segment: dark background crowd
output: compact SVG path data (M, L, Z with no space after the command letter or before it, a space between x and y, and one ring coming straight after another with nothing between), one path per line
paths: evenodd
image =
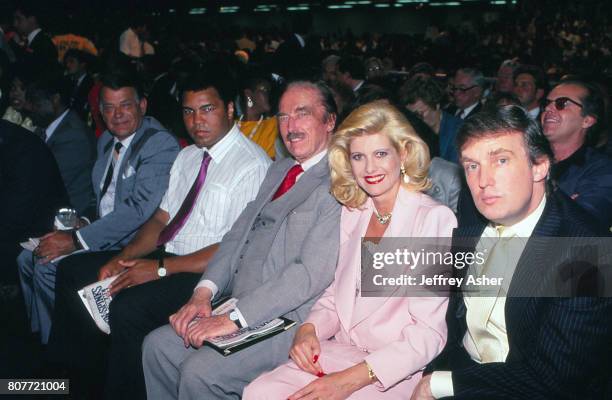
M588 143L600 152L610 154L609 129L609 93L612 83L612 3L605 1L519 1L495 8L488 2L471 2L460 7L428 7L416 4L399 8L372 8L348 11L326 8L337 2L326 2L304 12L288 13L284 2L265 15L253 11L258 6L248 1L235 2L242 8L235 13L220 12L221 8L232 6L226 1L186 2L169 6L162 1L148 2L31 2L0 5L0 117L40 135L55 117L52 106L47 115L36 110L36 104L46 99L60 103L77 113L83 124L98 138L106 128L99 109L100 78L102 74L127 65L137 71L148 99L148 115L155 117L186 146L191 142L183 125L177 83L203 66L222 65L243 90L254 81L248 77L259 76L270 85L270 107L262 113L274 117L282 87L293 79L323 79L332 87L341 118L357 106L383 97L402 106L421 129L432 154L456 162L456 156L446 155L436 136L436 123L429 124L423 113L412 106L419 101L459 117L463 108L455 99L478 86L480 91L475 101L480 106L505 101L527 107L516 89L516 70L522 66L536 67L529 73L543 92L535 99L538 111L544 109L547 91L558 82L569 77L589 82L599 91L603 108L598 113L597 131ZM0 281L0 323L3 327L0 343L10 343L10 348L0 349L0 365L5 353L12 362L9 372L27 375L37 370L37 349L28 337L13 266L2 265ZM366 13L370 11L380 20L381 29L364 31L358 24L334 27L331 22L343 12ZM415 22L415 27L408 24L402 32L390 32L384 25L385 17ZM423 89L423 95L414 97L419 78L435 82L436 89ZM510 67L511 89L501 88L505 65ZM464 71L473 83L457 83ZM28 35L38 29L37 38L30 42ZM276 159L283 157L282 151L276 150ZM130 46L129 30L136 47Z

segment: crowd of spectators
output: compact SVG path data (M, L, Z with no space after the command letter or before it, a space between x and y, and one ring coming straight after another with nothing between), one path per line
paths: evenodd
M118 291L165 278L164 257L170 257L172 270L192 274L181 286L185 294L197 282L222 239L248 202L258 198L264 210L268 201L255 197L271 160L300 159L300 133L287 126L312 112L288 107L307 93L314 104L324 97L326 117L318 128L325 137L356 110L383 109L412 128L423 153L431 156L427 184L418 189L451 209L460 227L484 221L480 204L475 204L460 172L463 162L456 144L463 126L478 132L476 115L495 115L501 105L517 105L504 115L520 118L522 126L540 130L550 144L550 186L578 205L585 214L612 230L612 141L610 137L610 94L612 79L612 53L611 6L604 2L544 2L538 7L526 1L486 17L471 16L458 25L431 24L425 32L415 34L312 32L306 18L289 29L205 26L192 15L155 15L114 18L111 11L89 25L76 15L49 23L45 10L35 3L20 3L9 17L0 16L0 119L0 155L30 146L37 151L17 159L30 166L22 172L15 163L0 159L0 220L7 223L0 244L0 299L5 302L25 294L28 319L37 342L57 348L56 360L71 356L73 369L96 329L79 331L70 321L89 321L73 292L88 282L136 266L151 268L156 272L145 279L133 273ZM209 175L221 194L211 189L196 208L220 226L192 217L189 247L180 248L175 236L159 243L165 229L176 224L176 216L199 189L187 186L185 178L205 181L210 157L218 166L230 139L246 153L227 156L224 172ZM124 358L139 371L135 399L145 392L140 350L144 338L188 299L176 296L154 325L140 332ZM71 233L52 232L53 218L59 204L73 207L85 220ZM37 249L23 252L19 244L31 237L42 237ZM107 343L100 339L91 359L104 360ZM101 371L83 365L81 386ZM205 226L215 232L205 241L194 238ZM119 181L141 174L147 178L120 187ZM158 256L155 244L179 246ZM111 357L119 366L124 361L115 344ZM117 375L109 374L108 393L123 390L112 385ZM229 212L222 197L238 196ZM197 119L214 116L216 124L211 128ZM129 309L135 303L119 299L114 306ZM25 135L37 145L19 142L19 135ZM321 195L336 206L325 188ZM259 229L260 213L250 230ZM35 165L48 175L29 171ZM144 305L151 295L137 297ZM245 170L245 180L235 180ZM237 253L226 247L223 254ZM87 254L69 256L77 250Z

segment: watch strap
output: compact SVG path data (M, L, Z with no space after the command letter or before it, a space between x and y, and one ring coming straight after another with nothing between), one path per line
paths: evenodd
M73 230L71 233L73 244L76 250L81 250L84 248L78 237L76 230Z

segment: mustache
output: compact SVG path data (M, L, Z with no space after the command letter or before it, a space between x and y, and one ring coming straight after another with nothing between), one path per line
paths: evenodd
M302 132L290 131L287 135L287 140L290 141L297 138L302 138L306 135Z

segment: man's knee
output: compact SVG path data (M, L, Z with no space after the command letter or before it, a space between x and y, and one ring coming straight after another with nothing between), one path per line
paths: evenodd
M23 250L17 257L17 263L19 272L22 277L28 278L32 278L34 271L34 257L32 252L27 250Z
M136 321L146 317L142 303L148 300L144 299L136 293L129 289L124 289L114 297L110 305L109 321L112 331L116 331L116 329L127 324L132 324Z
M55 284L56 266L51 263L45 264L37 264L34 266L33 277L34 286L37 288L51 288L51 290L54 290Z
M181 364L179 370L179 388L194 394L206 387L206 391L227 393L234 392L246 382L241 382L246 379L239 365L229 358L224 357L208 347L202 347L196 352L188 356Z
M207 349L201 349L201 350L191 355L180 365L179 386L182 390L186 389L190 392L199 392L203 387L207 387L216 383L221 383L225 378L221 376L227 368L216 368L214 364L206 354Z
M143 361L144 366L157 359L163 352L169 340L180 340L180 339L169 325L167 325L154 330L145 337L142 345Z

